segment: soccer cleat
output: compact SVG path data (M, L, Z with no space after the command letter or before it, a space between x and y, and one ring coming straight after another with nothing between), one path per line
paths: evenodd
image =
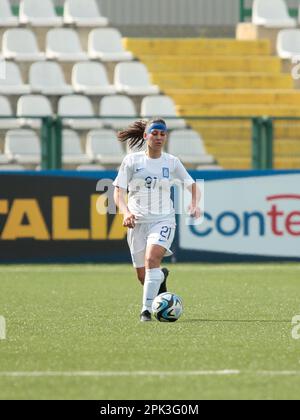
M170 272L169 271L167 268L162 268L161 271L163 272L164 276L164 280L161 284L158 294L159 295L163 293L166 293L167 292L167 288L166 284L167 280L168 277Z
M140 321L142 322L146 322L151 321L151 313L147 310L146 310L142 312L140 316Z

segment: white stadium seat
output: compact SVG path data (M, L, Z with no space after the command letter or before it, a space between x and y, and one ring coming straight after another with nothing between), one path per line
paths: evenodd
M103 121L105 126L111 127L115 129L122 129L133 123L137 117L137 113L133 102L130 97L119 95L105 97L100 101L100 106L99 113L101 117L105 117ZM115 116L116 118L106 118L109 117L113 117ZM117 118L118 117L125 117L123 118Z
M204 164L199 166L195 169L198 170L205 171L209 171L213 170L215 171L217 170L220 171L225 169L220 166L216 164L217 165L208 165Z
M38 136L34 131L30 130L12 130L7 132L5 140L5 154L11 159L18 163L25 164L39 164L41 160L41 149L39 140Z
M2 48L3 56L7 59L13 59L17 61L42 61L46 58L44 53L40 52L38 45L37 40L34 34L31 30L20 28L8 30L4 33L2 43Z
M17 17L13 16L9 0L0 0L0 27L11 27L18 26L19 22Z
M135 62L130 63L120 63L116 65L115 72L115 85L119 93L125 93L131 95L153 95L159 93L159 87L151 84L149 75L148 71L146 67L143 63Z
M120 165L125 156L121 143L117 139L115 131L111 130L99 130L89 132L87 137L86 150L88 156L94 161L96 161L103 165Z
M89 95L106 95L115 94L116 90L114 86L110 84L108 78L107 74L106 69L103 64L95 62L84 62L82 63L77 63L73 68L72 77L72 81L73 87L75 92L82 93Z
M21 165L11 165L7 164L9 165L3 164L5 165L0 166L0 171L4 172L9 171L9 172L12 171L20 171L20 170L24 171L26 169ZM1 158L0 156L0 160L1 162ZM4 158L6 159L5 155Z
M11 105L7 97L5 96L0 96L0 117L12 117L13 113ZM0 118L0 129L10 129L17 128L19 127L19 123L17 119L9 118Z
M20 6L20 10L19 15L20 23L25 24L29 24L33 26L44 26L49 27L58 26L62 26L63 22L62 18L56 15L55 9L52 0L21 0Z
M168 142L168 152L173 155L180 157L180 158L184 164L210 164L214 162L214 158L206 153L203 140L198 133L192 130L176 130L171 133Z
M176 119L168 119L163 117L177 117L176 109L174 101L168 96L158 95L160 96L153 96L145 97L142 102L141 109L141 113L142 117L151 118L158 115L166 120L168 128L173 129L179 129L186 128L186 124L184 120L180 118Z
M27 96L23 96L19 98L17 106L17 113L18 117L23 117L20 121L20 125L24 126L28 126L34 129L39 129L42 123L41 119L27 118L24 117L44 117L52 116L53 112L51 104L48 98L44 96L38 95L29 95Z
M6 76L4 79L0 78L0 94L9 95L21 95L30 93L31 90L29 86L24 84L21 75L19 68L16 63L7 61L5 64L6 66Z
M280 58L285 59L291 59L294 57L300 57L300 29L286 29L280 31L277 38L277 51Z
M90 165L79 165L76 170L79 171L101 171L105 170L105 167L100 165L92 164Z
M80 95L71 95L62 97L59 101L58 108L58 114L62 117L68 117L64 119L64 124L74 129L85 130L96 128L102 128L103 124L100 119L93 118L95 116L91 101L86 96ZM89 117L85 119L83 118L77 119L71 117Z
M63 151L62 160L64 164L78 165L81 164L87 164L91 162L91 159L83 152L79 135L75 131L69 130L63 130Z
M48 59L53 59L61 61L87 61L89 56L83 51L78 34L75 30L72 29L62 28L59 29L54 29L49 31L47 35L46 46L46 54Z
M122 37L119 31L115 29L111 28L105 28L103 29L95 29L89 34L88 49L89 54L90 58L95 59L99 59L105 62L126 61L130 61L134 58L132 53L125 50L122 44Z
M252 21L254 25L260 26L264 26L268 28L281 28L296 27L296 20L290 17L289 14L288 8L284 0L254 0L253 7L253 14Z
M67 24L74 24L77 26L89 27L98 26L108 26L108 19L102 16L99 8L95 0L66 0L64 8L64 22Z
M0 153L0 165L6 164L7 164L10 162L10 158L9 160L8 156L4 155L5 154ZM0 170L3 170L1 169L2 167L0 166Z
M29 79L32 91L36 93L41 93L45 95L65 95L73 93L73 89L71 85L66 84L63 72L59 64L55 62L41 62L32 64L29 74Z

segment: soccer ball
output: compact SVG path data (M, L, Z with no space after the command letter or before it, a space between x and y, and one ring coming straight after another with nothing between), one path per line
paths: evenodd
M181 298L175 294L167 292L159 295L155 298L152 304L152 310L153 314L158 321L163 322L174 322L179 319L183 312L183 306Z

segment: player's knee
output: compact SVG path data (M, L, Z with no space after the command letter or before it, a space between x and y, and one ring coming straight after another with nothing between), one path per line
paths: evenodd
M159 268L160 266L160 258L159 258L155 256L151 255L147 257L146 258L146 266L148 269Z

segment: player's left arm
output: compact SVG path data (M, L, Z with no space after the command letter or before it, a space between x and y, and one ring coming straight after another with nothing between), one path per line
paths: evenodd
M190 215L198 220L201 216L200 204L201 196L201 191L199 187L192 177L189 174L186 169L178 158L176 158L175 163L175 177L183 182L185 187L192 194L192 198L191 203L188 208Z
M190 192L192 194L192 198L191 203L188 208L191 216L197 219L199 219L201 216L200 202L201 198L201 191L197 183L193 183L193 184L187 187L187 188Z

